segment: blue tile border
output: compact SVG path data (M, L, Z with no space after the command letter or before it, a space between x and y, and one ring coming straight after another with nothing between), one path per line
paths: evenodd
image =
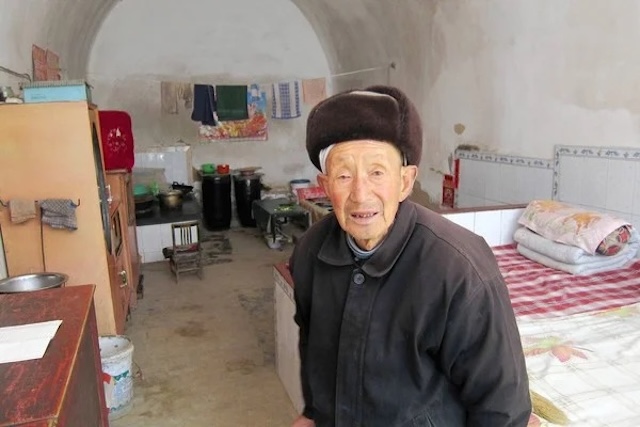
M516 166L530 167L544 169L553 169L553 160L549 159L534 158L493 153L478 151L456 150L455 155L457 158L469 160L473 160L506 164L510 164Z

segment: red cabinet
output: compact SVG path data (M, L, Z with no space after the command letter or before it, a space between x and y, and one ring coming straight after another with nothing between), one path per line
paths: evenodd
M0 327L53 320L63 320L42 359L0 364L0 427L18 426L23 427L48 427L52 426L69 427L108 427L108 414L105 402L94 305L93 301L94 285L82 285L25 293L0 295Z

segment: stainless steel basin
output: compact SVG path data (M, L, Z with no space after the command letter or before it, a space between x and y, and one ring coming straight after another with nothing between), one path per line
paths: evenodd
M67 274L57 273L34 273L32 274L28 274L10 277L0 280L0 294L5 293L11 293L28 292L61 287L67 282L68 278Z

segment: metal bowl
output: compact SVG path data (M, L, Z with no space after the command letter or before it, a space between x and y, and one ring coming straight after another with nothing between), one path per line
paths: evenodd
M31 274L28 274L10 277L0 280L0 294L5 293L14 293L27 292L62 287L68 280L68 275L60 273L35 273Z

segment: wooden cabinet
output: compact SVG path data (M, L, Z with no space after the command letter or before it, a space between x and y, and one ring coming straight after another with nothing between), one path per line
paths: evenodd
M126 267L126 254L123 224L123 205L118 201L113 201L110 218L112 242L112 248L108 256L109 274L111 285L111 294L114 305L114 316L117 328L124 327L129 311L129 303L131 295L131 290L128 273Z
M59 328L41 359L20 362L0 364L0 427L17 426L46 427L53 426L80 427L109 427L105 400L93 297L94 286L83 285L26 293L0 295L0 327L53 320L63 320Z
M69 275L68 286L83 284L96 284L94 298L99 334L118 334L124 332L124 318L116 315L121 304L120 294L113 292L113 286L120 286L112 275L109 255L113 253L111 227L112 213L107 200L105 171L104 171L97 110L85 102L61 102L36 104L0 105L0 197L5 203L17 198L37 201L52 198L79 201L80 205L76 210L77 230L56 229L42 224L39 211L34 219L21 223L11 222L10 209L0 209L0 220L7 270L9 276L41 271L60 272ZM116 269L117 259L113 263Z
M131 308L135 307L137 302L137 289L140 279L140 256L138 248L136 229L135 206L132 184L132 174L124 170L107 171L107 182L110 187L113 203L119 203L117 220L121 234L121 240L122 244L121 255L113 254L117 257L122 256L122 269L117 271L121 274L123 270L126 275L125 279L127 283L128 303Z

